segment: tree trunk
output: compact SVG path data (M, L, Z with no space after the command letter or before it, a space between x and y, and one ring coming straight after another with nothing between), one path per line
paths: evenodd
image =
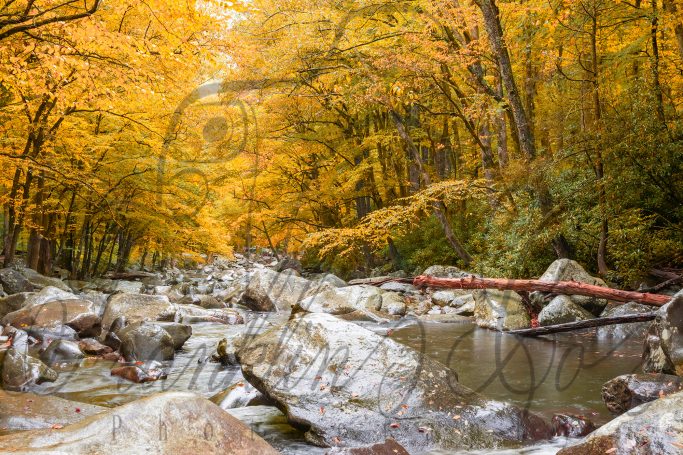
M531 292L538 291L561 295L579 295L606 299L618 302L633 302L656 306L663 306L671 300L671 296L656 294L652 294L630 291L626 291L597 286L579 282L569 281L548 282L537 280L522 280L468 277L456 279L435 278L428 276L417 276L412 283L417 287L430 287L460 289L495 289Z
M568 323L533 328L508 331L507 333L516 335L527 336L537 336L572 331L581 329L611 325L639 322L653 321L656 317L656 312L651 313L646 313L602 318L598 318Z
M444 231L445 236L449 244L460 258L466 268L472 262L472 258L456 237L453 231L451 224L446 215L444 204L440 202L434 204L434 214L441 225ZM414 161L418 168L423 182L426 186L431 184L431 180L422 163L421 157L409 134L406 130L402 118L394 111L390 111L400 137L402 138L413 157Z

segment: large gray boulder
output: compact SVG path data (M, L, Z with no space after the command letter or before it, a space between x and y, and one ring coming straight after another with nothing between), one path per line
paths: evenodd
M677 376L662 374L630 374L616 377L603 385L602 390L602 397L605 404L609 411L615 414L621 414L644 403L653 401L664 395L669 395L683 390L683 378Z
M396 292L384 292L382 295L381 311L390 315L401 316L405 315L407 310L406 300L404 296Z
M381 309L382 305L382 291L375 287L367 285L356 285L340 288L326 288L318 294L307 297L294 306L292 310L293 313L303 312L314 313L325 313L337 315L345 314L360 310L372 310L377 311Z
M46 287L51 287L59 289L63 291L70 292L71 288L59 278L45 276L29 268L22 268L18 270L31 284L36 289L42 289Z
M683 291L679 291L670 302L658 310L656 320L651 324L646 338L643 359L643 372L648 373L654 373L675 374L683 377Z
M598 455L608 454L680 455L682 450L683 432L683 392L679 392L639 406L609 422L575 445L561 450L557 455Z
M166 392L138 400L86 418L77 423L57 429L35 430L7 435L0 437L0 452L89 455L115 452L123 454L215 454L250 455L254 454L273 455L279 453L248 427L213 403L199 396L184 392Z
M55 396L30 393L7 392L0 389L0 427L5 431L12 431L42 429L48 429L54 426L63 426L78 422L84 418L105 411L104 407L66 400Z
M512 291L503 291L489 289L474 292L475 301L474 316L477 324L481 327L500 331L504 331L528 328L531 327L531 319L524 304L520 295Z
M0 318L11 312L16 311L28 306L37 305L55 300L67 300L78 299L80 298L70 292L65 291L51 286L43 287L39 292L23 292L14 294L0 299Z
M545 326L594 319L594 316L588 311L574 303L569 296L559 295L552 299L549 304L542 309L538 316L538 321L541 326Z
M62 325L66 325L72 328L82 336L96 336L100 334L101 324L100 308L91 301L71 299L69 300L52 300L45 303L27 306L6 315L2 319L2 324L9 324L15 327L54 327Z
M31 292L34 290L34 286L18 271L12 268L2 268L0 271L0 284L5 293L9 295L24 292Z
M325 287L330 286L321 283L308 280L300 277L290 271L280 273L267 269L258 269L251 274L247 287L242 296L241 301L244 305L255 311L288 311L295 305L308 296L318 293Z
M58 376L56 372L48 367L39 360L29 356L28 355L13 348L9 348L4 354L4 358L2 361L2 369L1 373L2 387L6 390L23 391L35 385L45 382L54 382Z
M607 287L606 283L599 278L594 277L587 273L583 267L575 261L568 259L558 259L551 264L539 280L548 282L567 281L574 281L593 285ZM593 297L573 295L569 296L574 303L589 311L594 315L599 315L603 310L607 304L607 300ZM546 295L540 292L532 292L530 295L531 300L541 307Z
M174 321L177 309L175 305L171 303L166 296L133 294L120 293L111 296L108 301L102 319L102 326L105 330L109 330L113 321L120 317L124 317L128 323L132 323L146 321Z
M121 353L127 361L149 361L154 360L159 361L172 360L174 357L175 346L174 341L170 334L159 325L145 322L132 324L118 331L117 335L121 341L121 345L120 349Z
M456 374L445 366L407 347L353 323L346 322L326 313L315 313L291 319L283 326L277 327L245 340L238 353L244 377L284 412L291 424L306 430L306 438L310 443L325 447L341 445L355 447L379 443L391 435L412 454L437 449L448 451L476 448L515 446L523 441L550 436L548 426L539 419L516 407L484 398L458 383Z
M619 324L601 327L597 328L597 338L606 339L623 340L629 338L643 338L647 332L652 322L635 322L637 323ZM638 304L633 302L622 304L609 304L599 317L615 317L636 314L649 313L655 311L655 307Z
M433 265L429 267L422 272L422 275L443 278L463 278L468 277L473 275L454 266Z

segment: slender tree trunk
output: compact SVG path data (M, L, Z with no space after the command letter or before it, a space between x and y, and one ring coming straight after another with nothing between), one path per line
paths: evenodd
M472 258L455 235L450 222L445 212L445 206L440 202L434 205L434 214L441 225L447 240L449 244L460 258L466 268L472 262ZM427 185L431 184L431 179L423 166L420 154L407 131L406 131L404 123L401 117L394 111L390 111L399 135L405 143L409 151L412 155L415 163L418 168L424 184Z

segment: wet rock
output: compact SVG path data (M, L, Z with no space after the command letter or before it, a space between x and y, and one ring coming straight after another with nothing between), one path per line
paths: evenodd
M53 327L61 325L68 325L82 336L90 336L99 335L101 328L101 321L99 310L95 304L89 301L72 299L70 300L52 300L42 304L32 305L6 315L2 320L2 324L10 324L16 327L25 327L29 326L40 327Z
M239 364L237 357L237 353L243 341L242 337L238 337L222 338L217 345L216 351L212 356L212 360L222 363L224 365L235 365Z
M88 338L79 341L79 347L82 352L88 355L95 356L102 356L108 354L112 352L112 348L99 342L99 341L93 338Z
M9 295L24 292L31 292L34 290L34 286L17 270L10 268L2 268L0 271L0 283L5 293Z
M474 316L477 324L481 327L501 331L513 330L527 328L531 327L531 319L528 313L520 295L512 291L501 291L488 289L490 290L474 291L475 303Z
M437 277L444 278L463 278L468 277L473 275L454 266L434 265L429 267L423 271L422 275L427 276Z
M675 394L643 404L616 418L598 429L577 444L559 451L557 455L581 455L628 454L649 455L680 454L683 437L683 391Z
M581 265L575 261L568 259L558 259L551 264L539 280L548 282L565 281L573 281L585 283L593 285L606 287L606 283L599 278L593 277L586 272ZM607 304L607 300L603 299L585 296L577 296L569 296L574 303L582 307L590 312L594 315L599 315L603 310ZM533 292L529 294L531 299L537 306L542 306L545 300L546 294L539 292Z
M595 425L590 420L583 416L579 416L562 414L557 414L552 417L551 424L553 428L553 432L554 436L558 436L574 438L586 436L596 429Z
M41 353L40 358L45 364L51 366L60 363L67 363L76 362L85 357L77 342L66 340L55 340L48 346L46 350Z
M407 308L405 298L401 295L395 292L384 292L382 295L381 311L390 315L402 316L406 314Z
M670 302L658 310L656 319L651 325L646 336L643 358L643 373L654 373L675 374L683 377L683 290L674 296Z
M191 337L192 333L192 328L190 325L172 322L156 322L155 325L162 327L171 337L173 340L174 349L176 350L181 349L185 342Z
M269 400L248 382L243 381L239 381L226 389L210 398L211 401L219 406L223 409L233 409L248 406L273 405L273 402Z
M110 372L111 376L116 376L135 383L144 383L153 382L159 380L167 379L167 372L163 369L161 364L157 362L148 362L150 363L139 365L127 365L113 368Z
M289 320L284 326L274 328L245 340L238 354L245 378L266 396L274 400L292 424L305 430L308 442L321 446L347 445L353 447L379 443L391 436L411 453L436 449L451 450L500 446L550 436L549 427L539 419L516 407L486 399L458 383L456 374L445 366L407 347L355 324L342 321L330 314L314 313Z
M81 455L117 452L122 454L153 453L180 454L178 453L249 455L255 454L274 455L278 453L248 427L211 402L194 394L183 392L167 392L138 400L87 418L74 425L68 425L61 429L36 430L8 435L0 437L0 451L55 453Z
M288 311L296 304L308 296L316 294L328 285L310 281L287 272L280 273L267 269L258 269L252 273L241 300L244 305L255 311Z
M373 446L350 448L334 448L325 453L331 455L409 455L409 452L399 444L392 438L387 438L385 442L372 445Z
M194 305L177 305L178 312L175 320L187 324L191 324L205 322L212 322L231 325L244 324L245 319L241 312L235 309L224 308L218 309L207 309Z
M609 411L615 414L622 414L644 403L653 401L663 396L678 392L683 389L683 378L678 376L661 374L631 374L617 377L604 384L602 388L602 398Z
M633 337L641 338L645 336L652 322L635 322L637 323L619 324L597 328L597 334L598 338L607 339L622 340ZM599 317L614 317L635 314L649 313L655 310L654 307L638 304L633 302L622 304L609 304Z
M26 327L24 330L32 337L43 342L44 347L47 347L52 340L63 340L74 341L78 340L78 333L70 327L66 325L58 325L51 327Z
M42 288L39 292L29 293L24 305L24 307L39 305L52 301L63 300L81 300L81 298L70 292L54 287L49 286Z
M56 425L68 425L79 421L86 417L105 411L108 408L83 403L75 402L49 395L41 395L30 393L7 392L0 390L0 428L11 431L41 429L48 429Z
M167 297L163 296L132 294L121 293L113 295L108 300L102 319L102 326L108 330L115 319L122 316L125 317L128 323L132 323L146 321L174 321L176 313L176 306L169 301Z
M380 311L382 304L382 291L373 286L363 285L355 285L342 288L327 288L318 294L307 297L297 304L292 309L292 313L326 313L336 315L340 315L360 310L369 310Z
M10 348L5 353L2 363L2 370L1 374L2 382L2 387L6 390L23 391L34 385L46 382L54 382L59 375L39 360L18 351L14 348Z
M136 323L127 326L118 332L117 334L121 341L121 345L120 350L123 357L129 362L136 361L144 361L155 360L159 361L172 360L174 357L174 342L172 337L161 326L151 323Z
M22 268L18 271L33 285L34 289L42 289L47 287L51 287L59 289L63 291L70 292L71 288L59 278L45 276L29 268Z
M201 307L207 309L214 309L223 308L226 306L215 297L211 295L195 294L187 295L182 298L177 302L180 304L193 304Z
M538 316L539 325L544 326L587 320L595 317L588 311L574 303L568 296L560 295L552 299L549 304L542 309Z

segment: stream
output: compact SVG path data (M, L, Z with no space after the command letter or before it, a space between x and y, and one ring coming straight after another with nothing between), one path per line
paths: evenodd
M541 338L521 338L479 328L471 322L449 323L425 323L415 319L405 318L390 326L385 324L363 323L365 327L409 346L447 365L457 372L461 383L487 397L516 404L542 416L549 421L554 413L567 413L587 416L597 425L603 424L612 418L600 398L601 387L609 379L638 370L642 351L642 340L634 339L623 341L599 340L593 330ZM76 366L61 368L58 381L37 386L35 392L55 395L75 401L113 407L162 391L192 391L208 398L244 379L238 366L225 366L207 361L221 338L238 335L246 330L255 333L286 320L286 315L274 313L262 314L249 312L250 320L247 325L228 326L208 323L193 324L193 334L170 365L168 379L144 384L134 384L110 375L111 362L86 359ZM316 448L304 442L303 433L288 425L284 416L276 408L267 406L251 406L227 411L243 421L284 454L325 453L325 449ZM552 441L522 450L506 451L462 452L458 453L498 453L553 454L568 443L566 439L557 438Z

